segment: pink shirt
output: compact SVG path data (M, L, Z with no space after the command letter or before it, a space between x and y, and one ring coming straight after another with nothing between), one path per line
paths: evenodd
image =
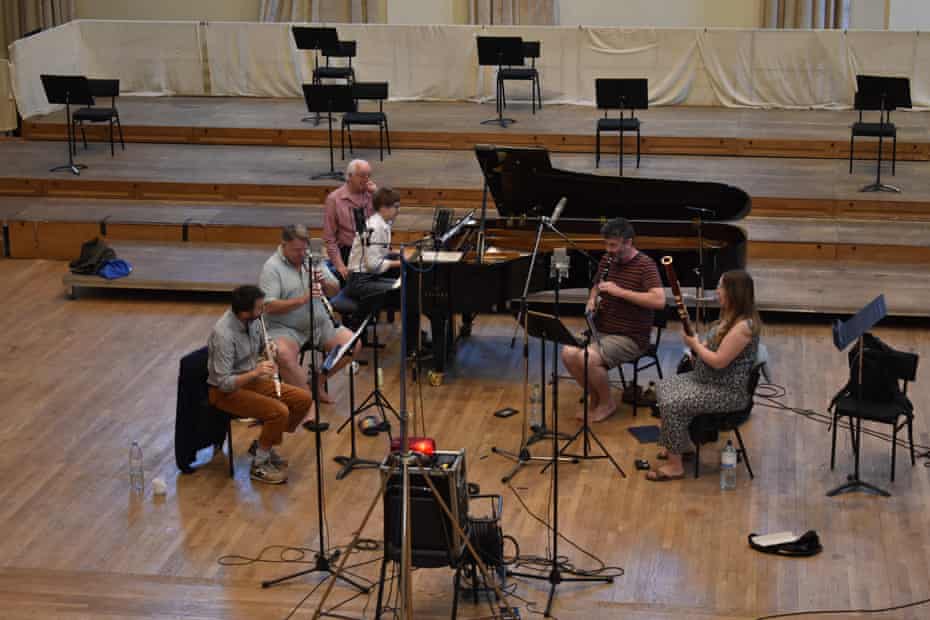
M351 194L346 183L326 196L323 229L323 236L329 258L337 268L345 266L338 248L343 247L351 248L356 235L355 223L352 209L363 208L366 219L373 214L372 201L372 194L366 191L360 194Z

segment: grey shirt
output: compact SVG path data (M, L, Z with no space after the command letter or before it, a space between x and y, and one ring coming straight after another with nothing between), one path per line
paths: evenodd
M266 295L265 301L285 300L300 297L307 293L309 285L309 271L302 266L296 267L289 263L280 247L264 264L259 281L259 285ZM265 320L269 332L281 327L296 331L305 340L309 339L310 323L309 314L305 306L300 306L286 313L275 314L265 313ZM330 321L319 299L313 299L313 311L315 324L319 326ZM324 280L338 284L337 280L324 262L319 267Z
M264 348L259 320L252 321L247 329L231 309L227 309L221 318L215 324L208 341L208 384L218 388L224 392L232 392L236 390L236 376L253 370L256 366L256 360Z

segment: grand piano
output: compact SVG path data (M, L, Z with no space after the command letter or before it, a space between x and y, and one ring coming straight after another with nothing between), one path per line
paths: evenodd
M460 222L444 239L444 248L462 253L460 260L433 264L408 274L408 307L430 317L433 347L430 382L439 385L457 337L469 335L472 318L479 313L511 311L522 295L540 217L551 216L560 198L568 201L556 227L573 242L596 258L604 252L600 228L607 219L621 216L633 221L636 231L635 246L655 259L671 254L682 287L715 287L721 272L746 266L746 234L732 222L749 214L751 198L739 188L720 183L605 176L553 168L547 149L475 145L476 156L498 215L490 216L484 200L481 216ZM563 239L546 228L528 291L532 293L554 288L549 266L553 248L568 247L571 258L569 275L559 283L561 288L589 288L593 278L593 266ZM460 331L455 333L455 315L463 317Z

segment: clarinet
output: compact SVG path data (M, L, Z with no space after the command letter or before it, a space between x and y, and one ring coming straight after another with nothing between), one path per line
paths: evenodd
M680 287L676 272L673 266L673 258L670 256L665 256L660 260L665 269L668 281L675 299L678 312L685 334L693 337L695 333L691 324L688 311L684 304Z
M260 321L265 344L265 354L269 361L271 361L272 344L268 336L268 334L264 319L263 313L260 317ZM276 368L273 378L276 397L280 399L281 395L281 382L277 367Z
M311 250L306 259L309 266L309 284L311 292L311 304L313 297L312 292L315 285L315 275L317 272L317 266L322 260L322 249L315 253ZM334 311L321 285L319 299L324 309L333 326L338 328L339 324L336 319Z
M321 286L319 299L325 311L333 326L334 327L338 327L338 323L335 317L334 311ZM315 267L312 267L311 274L311 280L313 279L314 275L317 271ZM311 281L311 290L314 285Z
M602 282L606 280L614 258L613 254L608 253L606 262L603 270L595 282L593 287L596 288ZM601 302L601 296L599 292L595 299L595 307L592 313L592 319L597 316Z

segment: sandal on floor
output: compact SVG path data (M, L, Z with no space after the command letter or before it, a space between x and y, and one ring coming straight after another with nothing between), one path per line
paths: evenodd
M646 480L654 482L664 482L683 479L686 475L684 471L680 474L676 475L669 475L658 469L646 473Z

